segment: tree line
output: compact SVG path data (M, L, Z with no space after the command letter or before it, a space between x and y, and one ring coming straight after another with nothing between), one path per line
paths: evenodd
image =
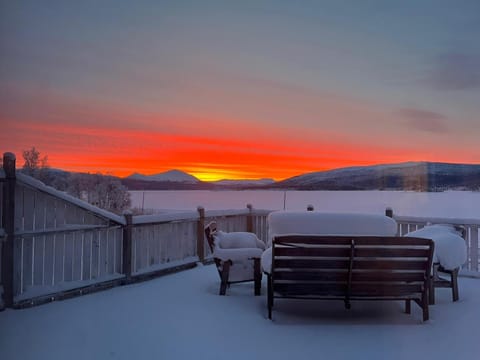
M98 207L115 213L120 214L126 209L130 208L131 204L130 195L127 188L123 185L119 179L113 176L105 175L98 173L94 174L86 173L73 173L50 168L47 156L41 156L41 154L34 146L30 149L24 150L22 154L24 160L24 164L21 172L27 175L35 178L47 185L76 197Z

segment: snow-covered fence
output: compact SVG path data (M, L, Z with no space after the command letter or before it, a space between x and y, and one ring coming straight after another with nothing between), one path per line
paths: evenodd
M33 298L67 291L123 277L122 272L122 227L125 222L124 218L97 208L75 198L46 186L42 183L22 174L17 174L15 189L15 208L13 242L13 291L14 301L18 303Z
M208 261L212 258L210 251L204 239L204 226L214 220L218 223L218 228L228 232L237 231L248 231L255 232L259 238L266 238L266 217L270 210L254 210L250 204L246 209L234 210L218 210L206 211L201 206L195 211L175 213L139 216L133 216L132 221L132 242L131 246L132 258L132 276L139 275L146 275L169 268L173 268L179 265L186 265L200 261Z
M399 235L403 235L409 232L420 229L427 225L436 224L448 224L453 225L461 231L467 246L467 262L463 267L464 272L472 272L478 274L480 267L480 260L479 256L480 252L479 230L480 224L480 219L466 219L444 218L434 218L420 217L400 216L394 215L393 217L397 222Z
M207 221L216 220L224 231L259 231L259 237L264 238L267 211L256 212L250 205L245 210L207 211L201 208L190 212L146 216L116 215L49 187L38 181L15 171L15 155L6 152L0 174L0 265L0 307L22 307L90 292L104 288L142 280L176 269L192 266L201 261L209 260L209 251L205 243L203 229Z
M200 260L197 255L197 225L199 216L196 211L179 214L174 214L139 216L132 217L131 268L131 276L151 273L180 265L185 265L194 263Z

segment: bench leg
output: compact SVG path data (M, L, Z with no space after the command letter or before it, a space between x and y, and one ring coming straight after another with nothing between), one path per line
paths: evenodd
M260 267L260 258L254 258L254 295L257 296L261 294L261 283L262 275Z
M435 283L440 280L438 273L439 263L434 263L432 267L432 276L430 277L429 296L429 304L434 306L435 302Z
M268 278L268 282L267 301L268 313L268 317L271 321L272 317L273 299L273 288L272 284L271 275L268 275L267 280Z
M429 305L428 296L426 292L425 291L422 295L422 300L421 298L422 305L421 305L423 312L423 321L425 321L429 320Z
M451 271L451 275L452 293L452 298L455 303L456 300L457 302L459 298L458 287L458 281L457 277L458 277L459 268L455 268L455 269Z
M452 270L447 270L437 266L438 267L434 267L434 274L431 282L432 288L438 287L447 288L452 288L452 299L454 302L459 300L458 279L459 267ZM437 271L451 275L449 280L442 278L438 275ZM430 304L434 304L434 297L432 289L430 296Z
M423 321L425 321L429 320L429 305L428 294L426 291L422 293L422 295L421 299L412 299L422 308L423 316Z
M219 295L224 295L226 294L226 290L228 283L229 273L231 262L232 261L226 261L222 263L221 280Z
M406 314L410 314L411 312L411 300L409 299L407 300L405 300L405 310Z
M433 276L430 280L429 289L428 288L429 303L430 305L434 305L435 303L435 280Z

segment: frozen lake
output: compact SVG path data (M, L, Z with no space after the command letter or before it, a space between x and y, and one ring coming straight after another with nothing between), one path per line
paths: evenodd
M466 218L473 219L480 219L480 192L460 191L453 191L430 193L403 191L292 191L264 190L229 191L215 191L193 190L191 191L130 191L132 202L132 207L162 211L195 210L198 206L202 206L207 210L232 209L240 209L245 208L247 204L252 204L254 208L276 210L280 209L297 210L306 209L309 204L313 205L316 210L334 212L358 212L383 213L387 207L391 207L396 215L413 216Z

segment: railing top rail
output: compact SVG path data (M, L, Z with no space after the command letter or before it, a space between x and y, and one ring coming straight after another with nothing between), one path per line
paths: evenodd
M200 216L198 211L177 211L173 212L148 215L137 215L132 217L132 225L138 225L147 224L164 223L180 221L194 221L198 220ZM205 217L209 218L214 217L243 216L249 215L251 211L247 208L245 209L210 210L205 211ZM252 209L251 214L254 216L265 216L274 210L260 209Z
M189 221L189 220L193 221L198 219L199 215L197 211L190 211L186 212L175 212L159 214L145 215L137 215L132 217L132 224L135 225L145 224L160 223L166 223L176 221Z
M250 212L250 210L246 208L244 209L235 209L215 210L206 210L205 213L205 217L214 217L229 216L248 215Z
M35 179L31 177L21 173L16 173L17 180L24 185L32 188L38 191L48 194L72 204L90 212L104 218L123 225L127 223L124 218L120 216L105 210L99 208L86 202L72 196L64 192L55 189L42 183L42 182Z
M276 210L266 209L255 209L255 207L252 211L252 214L256 216L265 216L274 211Z
M117 224L113 226L103 225L67 225L60 227L52 229L34 230L29 231L25 231L15 232L15 236L19 237L32 235L35 236L54 234L66 233L79 231L83 231L103 229L120 228L120 224Z
M438 223L436 224L442 223L456 225L480 225L480 219L451 218L435 217L424 217L406 216L402 216L394 215L394 219L399 223Z

